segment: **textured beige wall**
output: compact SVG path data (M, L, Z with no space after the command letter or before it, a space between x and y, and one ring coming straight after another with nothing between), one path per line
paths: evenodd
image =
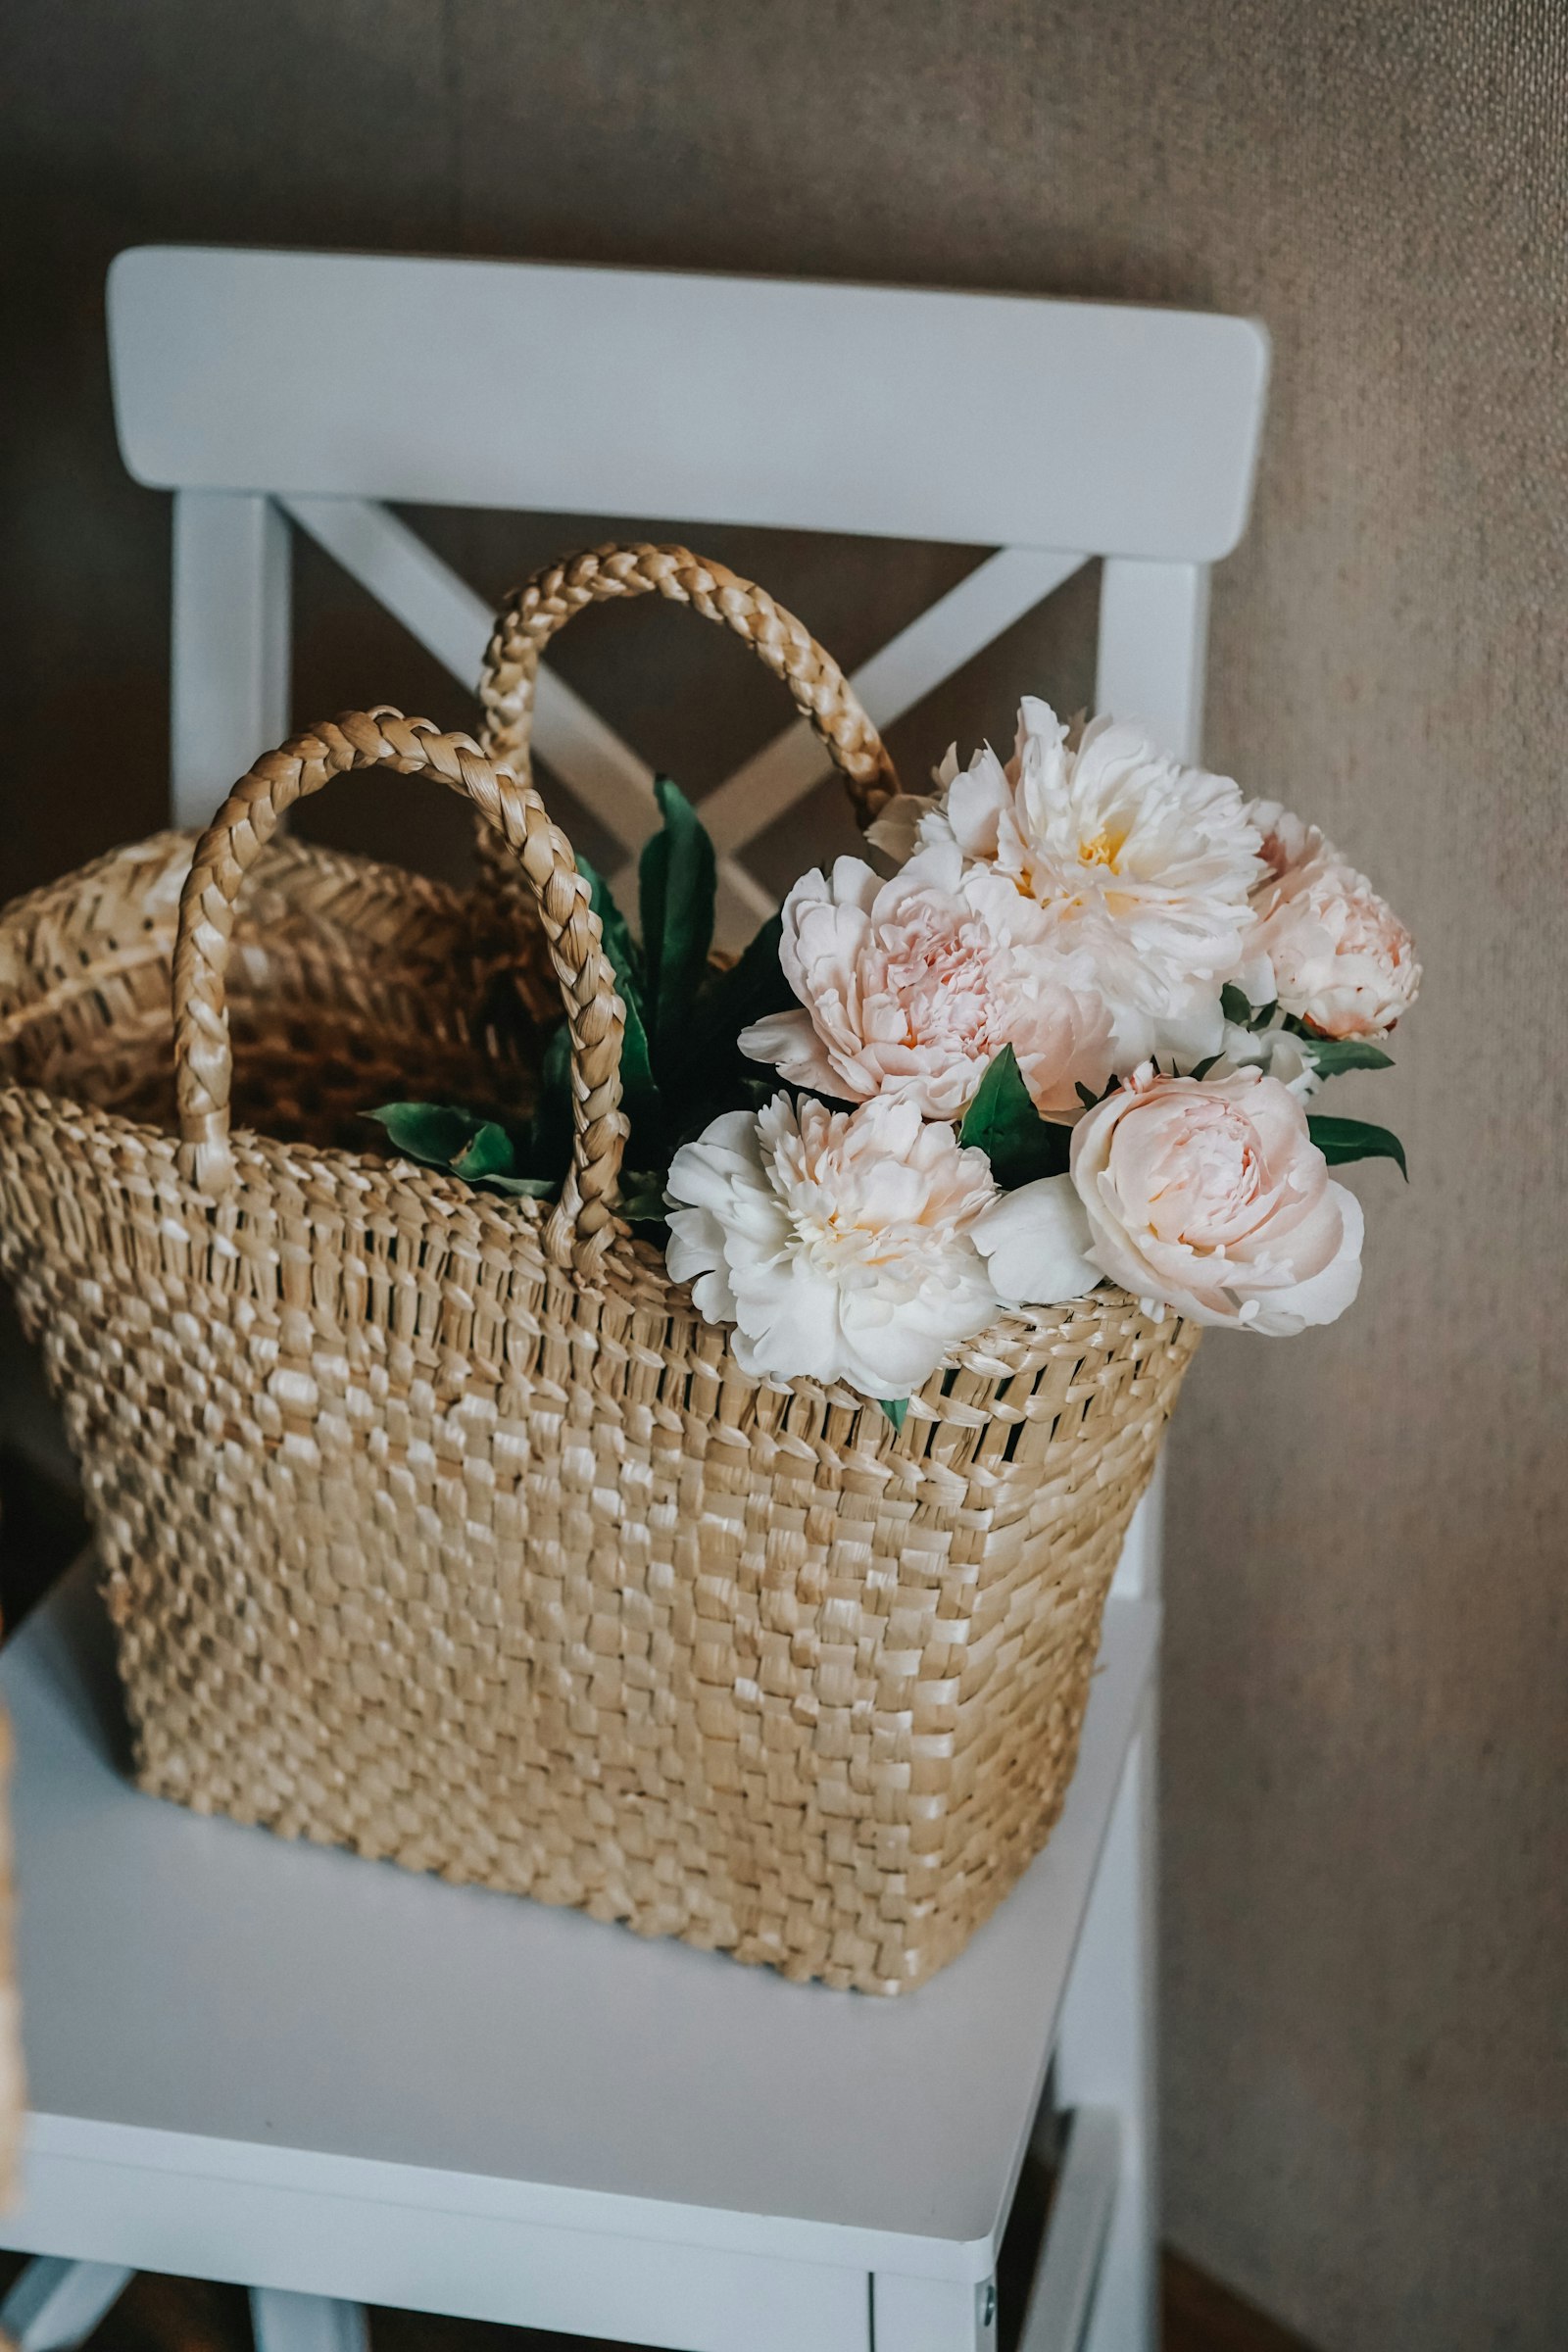
M1175 1465L1164 1756L1166 2212L1174 2240L1334 2352L1532 2352L1568 2342L1568 1831L1564 1631L1568 832L1563 780L1564 345L1568 338L1568 12L1559 1L858 0L11 0L0 137L13 426L6 476L6 887L54 871L159 815L167 552L160 506L119 476L108 433L98 288L114 248L150 236L403 246L1098 294L1254 312L1274 330L1278 370L1254 532L1216 585L1208 742L1214 762L1324 819L1417 927L1429 981L1396 1077L1359 1082L1410 1143L1414 1185L1369 1170L1370 1274L1359 1311L1334 1331L1290 1345L1210 1340L1183 1412ZM764 687L706 665L666 615L625 615L624 635L571 652L647 744L700 785L777 715ZM963 564L950 553L834 548L725 536L852 659ZM301 714L387 691L456 716L452 691L312 562L302 565ZM907 759L1005 722L1013 687L1083 693L1089 604L1014 631L1004 662L900 730ZM444 518L438 530L488 586L560 544L558 527ZM445 860L451 831L363 805L320 821ZM329 324L293 365L331 368Z

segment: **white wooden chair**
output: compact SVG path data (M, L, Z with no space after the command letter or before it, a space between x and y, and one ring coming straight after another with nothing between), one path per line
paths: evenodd
M23 2197L0 2240L35 2255L0 2314L23 2352L79 2343L137 2267L248 2283L263 2352L353 2352L368 2300L707 2352L977 2352L995 2341L997 2250L1042 2098L1072 2112L1061 2180L1023 2324L1025 2352L1148 2352L1155 2339L1152 1911L1159 1506L1150 1499L1119 1568L1076 1782L1052 1844L965 1955L906 2002L840 1996L508 1898L444 1886L151 1803L118 1777L101 1695L103 1626L80 1570L0 1660L16 1733L22 1977L31 2094ZM1264 400L1267 341L1250 322L1166 311L987 296L473 262L150 248L122 255L110 274L110 334L121 443L133 475L174 493L172 806L178 822L205 821L232 778L288 730L289 526L305 528L471 688L490 612L382 501L639 514L989 545L998 551L862 667L856 688L884 726L1095 556L1103 558L1097 701L1198 752L1208 569L1244 529ZM562 683L542 680L538 748L630 855L652 827L651 774L641 758ZM767 910L746 848L820 777L821 754L799 725L760 750L708 801L733 928Z

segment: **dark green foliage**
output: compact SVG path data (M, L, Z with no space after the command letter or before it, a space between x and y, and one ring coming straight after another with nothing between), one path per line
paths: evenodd
M1227 1022L1253 1029L1259 1029L1266 1025L1273 1012L1272 1004L1254 1008L1243 990L1236 983L1227 983L1221 990L1220 1003L1223 1015Z
M663 825L644 848L638 869L648 1027L660 1064L681 1038L707 971L713 927L716 887L716 862L711 839L684 796L668 778L660 777L655 787Z
M1311 1138L1331 1166L1378 1156L1395 1160L1407 1182L1408 1172L1404 1151L1398 1139L1387 1128L1358 1120L1309 1113L1307 1124Z
M735 964L724 970L709 970L681 1036L673 1042L662 1065L674 1112L676 1142L688 1140L725 1109L760 1106L780 1089L777 1077L741 1053L740 1033L769 1013L789 1008L797 1002L779 963L782 918L776 914L763 924Z
M741 1031L768 1014L791 1008L798 1003L780 964L783 913L776 913L761 926L736 963L723 972L710 973L696 1006L695 1032L706 1048L732 1047Z
M459 1107L417 1102L396 1102L367 1113L384 1126L396 1151L427 1164L446 1166L466 1148L484 1122L474 1114Z
M530 1171L559 1185L569 1162L573 1131L570 1081L571 1042L564 1019L550 1035L542 1061L539 1093L528 1136L528 1163Z
M1063 1173L1067 1169L1071 1130L1044 1119L1037 1110L1020 1072L1013 1050L1009 1044L991 1062L961 1126L959 1139L963 1146L980 1148L988 1154L997 1183L1007 1191L1041 1178Z
M526 1173L532 1157L528 1143L498 1122L458 1107L407 1102L384 1105L366 1114L383 1124L395 1149L413 1159L450 1170L468 1183L514 1196L549 1197L557 1188L561 1179Z
M1305 1029L1297 1029L1318 1073L1325 1079L1352 1069L1385 1069L1393 1066L1393 1057L1370 1041L1357 1039L1337 1040L1320 1037Z
M765 925L736 964L722 973L710 968L717 866L707 831L677 787L662 778L656 786L663 825L644 850L639 873L644 941L638 944L604 881L586 858L578 858L625 1015L620 1075L629 1137L620 1188L620 1211L640 1230L657 1239L664 1230L663 1174L677 1146L726 1108L760 1105L777 1087L737 1050L738 1031L764 1013L793 1002L779 964L780 917ZM401 1102L373 1112L397 1150L491 1191L548 1197L558 1191L569 1161L572 1134L569 1032L564 1019L548 1037L534 1115L525 1125L452 1106Z
M513 1139L498 1122L488 1121L478 1127L465 1147L450 1159L453 1171L473 1184L492 1177L515 1178L517 1172Z
M645 1015L644 960L603 878L586 858L578 858L578 869L590 886L592 906L600 919L605 949L613 970L623 1008L624 1024L620 1069L622 1100L634 1140L662 1146L665 1121L661 1091L654 1076L653 1057Z

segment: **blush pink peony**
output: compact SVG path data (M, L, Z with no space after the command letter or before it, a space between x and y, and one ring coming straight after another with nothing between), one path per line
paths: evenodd
M1252 801L1246 811L1260 836L1259 854L1265 872L1253 896L1323 856L1338 857L1321 832L1277 802Z
M1421 975L1410 934L1387 904L1322 834L1273 804L1255 804L1250 812L1263 838L1268 876L1253 896L1253 922L1244 946L1239 974L1241 985L1254 1004L1272 1002L1327 1038L1366 1038L1387 1034L1416 1000Z
M1074 1132L1070 1172L1091 1228L1088 1255L1100 1269L1157 1312L1167 1305L1202 1324L1238 1326L1280 1337L1334 1320L1351 1303L1359 1285L1362 1217L1355 1196L1330 1180L1323 1155L1311 1142L1302 1106L1280 1081L1250 1069L1222 1079L1163 1078L1148 1066L1085 1116Z
M742 1032L742 1051L772 1065L791 1083L858 1102L877 1097L909 1102L928 1119L957 1120L969 1105L993 1057L1010 1044L1036 1105L1048 1117L1069 1122L1081 1114L1080 1085L1100 1095L1114 1067L1112 1017L1085 963L1039 939L1013 938L1006 917L1017 892L991 872L966 871L957 846L940 843L919 853L887 883L860 859L840 858L830 878L815 870L797 883L784 905L782 969L805 1009L771 1015Z

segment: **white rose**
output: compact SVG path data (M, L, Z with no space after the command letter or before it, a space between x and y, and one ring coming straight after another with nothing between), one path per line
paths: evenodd
M1098 1096L1112 1071L1111 1016L1083 964L1041 942L1004 939L988 913L988 902L1016 895L991 875L964 877L959 850L951 844L928 848L885 884L860 858L841 858L829 879L813 870L794 886L784 906L782 968L806 1010L772 1014L741 1033L740 1048L795 1084L855 1102L881 1096L911 1102L927 1119L958 1120L971 1102L992 1059L1010 1043L1036 1106L1046 1116L1069 1123L1081 1113L1080 1084Z
M877 1098L852 1112L834 1112L808 1098L795 1106L782 1092L759 1113L726 1113L676 1153L668 1177L670 1275L692 1283L694 1303L709 1321L734 1323L733 1351L744 1369L754 1374L846 1382L865 1396L895 1401L917 1390L955 1345L982 1331L997 1315L997 1297L969 1228L997 1194L985 1153L960 1147L950 1124L923 1121L913 1104Z
M1160 1078L1148 1068L1089 1112L1074 1131L1070 1173L1089 1218L1094 1263L1154 1310L1168 1304L1200 1323L1235 1325L1281 1337L1335 1320L1352 1300L1359 1285L1362 1217L1355 1196L1329 1179L1323 1155L1311 1142L1301 1105L1278 1080L1248 1069L1224 1079Z
M960 772L952 754L937 777L943 791L935 801L891 804L870 837L895 853L910 840L955 843L969 862L992 866L1037 915L1036 933L1060 950L1082 949L1115 1016L1119 1067L1156 1051L1197 1056L1219 1049L1219 985L1236 970L1250 919L1249 894L1259 879L1258 838L1234 782L1176 762L1134 727L1099 717L1075 741L1046 703L1028 697L1021 706L1015 756L1005 768L987 747Z

